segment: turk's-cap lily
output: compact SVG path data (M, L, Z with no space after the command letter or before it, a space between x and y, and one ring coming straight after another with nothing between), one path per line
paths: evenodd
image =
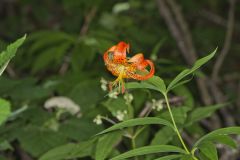
M109 84L109 87L111 91L113 87L117 85L119 86L119 90L122 90L122 93L125 93L124 80L125 79L145 80L151 78L154 74L155 70L153 62L147 59L145 59L143 54L139 53L130 58L131 57L127 57L128 52L129 54L130 45L127 43L121 41L118 44L113 46L106 51L103 56L104 61L107 68L113 75L117 77L117 79ZM145 68L150 67L150 71L149 71Z

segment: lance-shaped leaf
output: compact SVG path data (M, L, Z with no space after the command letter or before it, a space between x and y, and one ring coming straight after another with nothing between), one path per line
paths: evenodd
M23 36L23 37L17 40L13 43L7 46L6 50L1 52L0 55L0 77L7 66L9 62L15 55L17 51L17 50L23 43L26 38L26 35Z
M139 82L141 83L135 82L130 82L126 84L126 88L129 89L136 89L141 88L154 90L162 93L163 95L166 91L166 86L164 82L161 78L157 76L153 76L153 77L145 81Z
M240 127L228 127L226 128L222 128L211 132L207 134L201 138L194 144L194 148L198 148L196 147L199 146L202 142L207 141L210 139L212 139L214 137L221 135L237 134L240 135Z
M112 160L122 160L128 158L142 155L158 153L164 153L168 152L177 153L181 153L186 154L186 151L181 148L175 146L169 145L153 145L155 146L150 146L142 147L135 149L129 151L119 155L111 159Z
M213 58L217 50L217 47L212 53L207 56L204 57L196 61L191 69L186 69L179 73L171 82L168 86L167 89L167 91L169 91L176 87L179 83L184 84L180 82L184 82L184 79L185 78L191 74L192 74L203 65L209 61L209 60ZM189 82L187 81L185 81L185 82Z
M143 118L137 118L128 120L118 123L107 129L97 134L98 135L104 134L112 131L119 130L123 129L123 128L136 126L140 125L157 124L164 125L169 127L173 129L174 130L175 130L172 124L168 121L160 118L154 117L147 117Z

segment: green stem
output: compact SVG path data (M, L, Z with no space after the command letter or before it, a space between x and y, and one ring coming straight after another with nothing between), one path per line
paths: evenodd
M127 104L128 114L128 119L130 119L134 118L134 112L133 108L131 104Z
M182 144L185 150L189 155L190 153L184 142L178 129L173 116L172 111L170 107L168 98L167 94L164 94L164 96L167 106L170 116L176 132L178 136L178 137Z
M136 147L135 138L133 136L131 139L132 149L135 149ZM138 157L136 156L133 158L136 160L138 160Z

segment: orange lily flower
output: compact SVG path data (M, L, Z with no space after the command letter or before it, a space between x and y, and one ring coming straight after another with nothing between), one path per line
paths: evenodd
M124 93L125 92L124 81L126 78L138 80L145 80L151 78L154 74L155 70L153 62L147 59L144 59L143 53L139 53L130 58L127 57L127 53L129 52L130 45L124 42L119 42L118 44L113 46L106 51L103 56L104 61L107 68L113 75L117 77L117 78L114 82L110 82L109 87L111 91L112 87L116 85L119 85L119 91L121 86L122 86L122 93ZM147 66L150 66L150 70L149 73L146 69Z

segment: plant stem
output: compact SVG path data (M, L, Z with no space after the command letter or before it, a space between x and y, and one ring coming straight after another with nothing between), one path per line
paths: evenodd
M133 136L131 139L132 149L135 149L136 147L135 138ZM136 160L138 160L138 157L136 156L133 158Z
M130 119L134 118L134 112L133 108L131 104L127 104L128 114L128 119Z
M178 136L178 137L182 144L185 150L189 155L190 153L184 142L178 129L173 116L172 111L170 107L168 98L167 94L164 94L164 96L167 106L170 116L176 132Z

